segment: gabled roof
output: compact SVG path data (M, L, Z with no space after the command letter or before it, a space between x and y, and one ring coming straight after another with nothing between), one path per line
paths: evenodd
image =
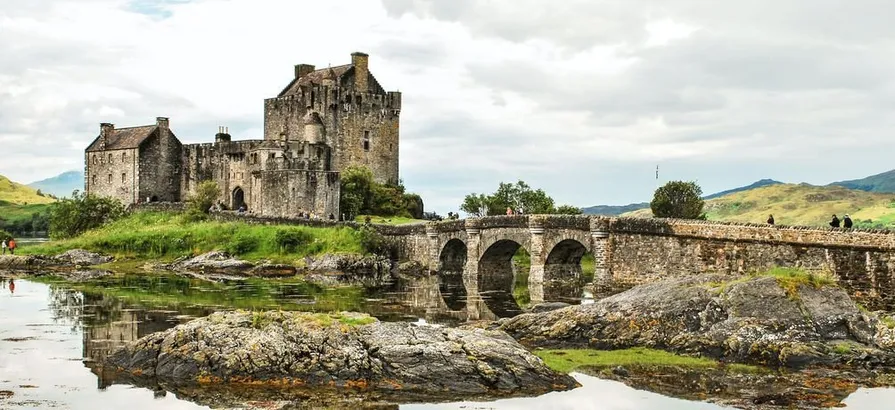
M355 66L351 64L341 65L342 66L329 67L313 71L299 78L296 78L291 81L278 96L281 97L298 93L301 86L305 86L315 84L322 84L323 80L329 79L333 80L337 83L339 83L341 78L351 69Z
M148 126L142 126L126 128L114 129L111 135L107 136L104 149L100 147L100 139L98 136L86 150L86 152L107 150L128 149L132 149L137 148L157 131L157 125L152 125Z

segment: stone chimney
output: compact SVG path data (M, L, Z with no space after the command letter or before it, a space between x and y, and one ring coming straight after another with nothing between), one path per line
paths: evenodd
M304 76L314 71L316 66L307 64L298 64L294 66L295 74L296 79Z
M368 61L368 55L361 52L355 52L351 54L352 60L352 65L354 66L355 74L355 91L364 93L368 91L368 78L369 74Z
M158 130L159 136L160 146L163 152L167 152L169 147L170 139L171 135L169 125L169 119L166 117L156 117L156 123Z
M107 140L113 135L115 130L114 128L114 124L108 123L100 123L99 149L105 149L106 144L110 141Z

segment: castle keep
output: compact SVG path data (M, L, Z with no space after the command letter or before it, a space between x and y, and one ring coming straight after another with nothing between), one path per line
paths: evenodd
M184 201L202 181L214 180L220 189L220 201L232 209L243 207L257 214L275 216L294 216L307 211L322 217L339 216L339 173L352 166L362 166L371 170L376 182L398 184L399 122L402 95L398 92L386 92L369 70L367 53L352 53L350 64L319 69L307 64L296 65L293 79L277 96L264 101L264 139L233 141L226 128L220 128L213 143L182 144L170 127L168 118L159 117L154 125L116 129L113 124L101 123L100 134L85 151L85 189L87 193L116 198L126 205L149 201Z

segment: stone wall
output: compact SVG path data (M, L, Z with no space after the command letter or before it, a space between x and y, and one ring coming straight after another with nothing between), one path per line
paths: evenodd
M116 150L89 152L85 153L86 173L86 192L95 195L114 198L125 204L132 204L138 201L139 171L137 149Z
M824 271L833 273L856 300L872 308L895 308L895 233L875 230L836 230L815 228L654 219L615 218L611 221L607 257L612 284L606 286L615 291L667 277L708 271L743 274L767 269L776 266L799 267L812 271Z
M309 212L322 218L328 218L331 214L335 219L339 219L339 208L340 186L339 174L334 172L289 170L281 171L266 171L260 174L253 185L252 195L256 203L253 209L265 215L276 216L291 216Z
M161 124L156 132L141 145L139 151L139 178L136 184L139 188L138 198L142 202L148 199L155 201L176 201L180 200L181 177L180 172L182 164L182 145L167 127L167 120L160 119Z

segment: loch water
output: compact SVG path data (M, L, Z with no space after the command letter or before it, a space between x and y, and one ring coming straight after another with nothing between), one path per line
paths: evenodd
M247 280L215 282L172 276L122 275L79 284L49 279L2 279L0 291L0 409L204 409L209 407L178 398L176 393L151 390L115 383L106 376L101 364L103 357L122 344L218 310L237 309L272 309L318 311L362 311L387 321L423 321L455 325L468 319L468 314L450 309L447 305L457 301L458 295L445 294L447 289L436 278L396 283L379 288L340 287L328 288L295 280ZM396 408L417 410L440 409L592 409L611 410L634 409L720 409L725 407L705 402L680 399L630 387L617 381L606 380L581 373L572 373L582 386L570 391L549 393L538 397L515 398L472 403L461 396L451 403L399 403ZM880 403L895 403L895 389L859 389L842 401L849 409L880 409ZM498 311L488 315L515 314Z

